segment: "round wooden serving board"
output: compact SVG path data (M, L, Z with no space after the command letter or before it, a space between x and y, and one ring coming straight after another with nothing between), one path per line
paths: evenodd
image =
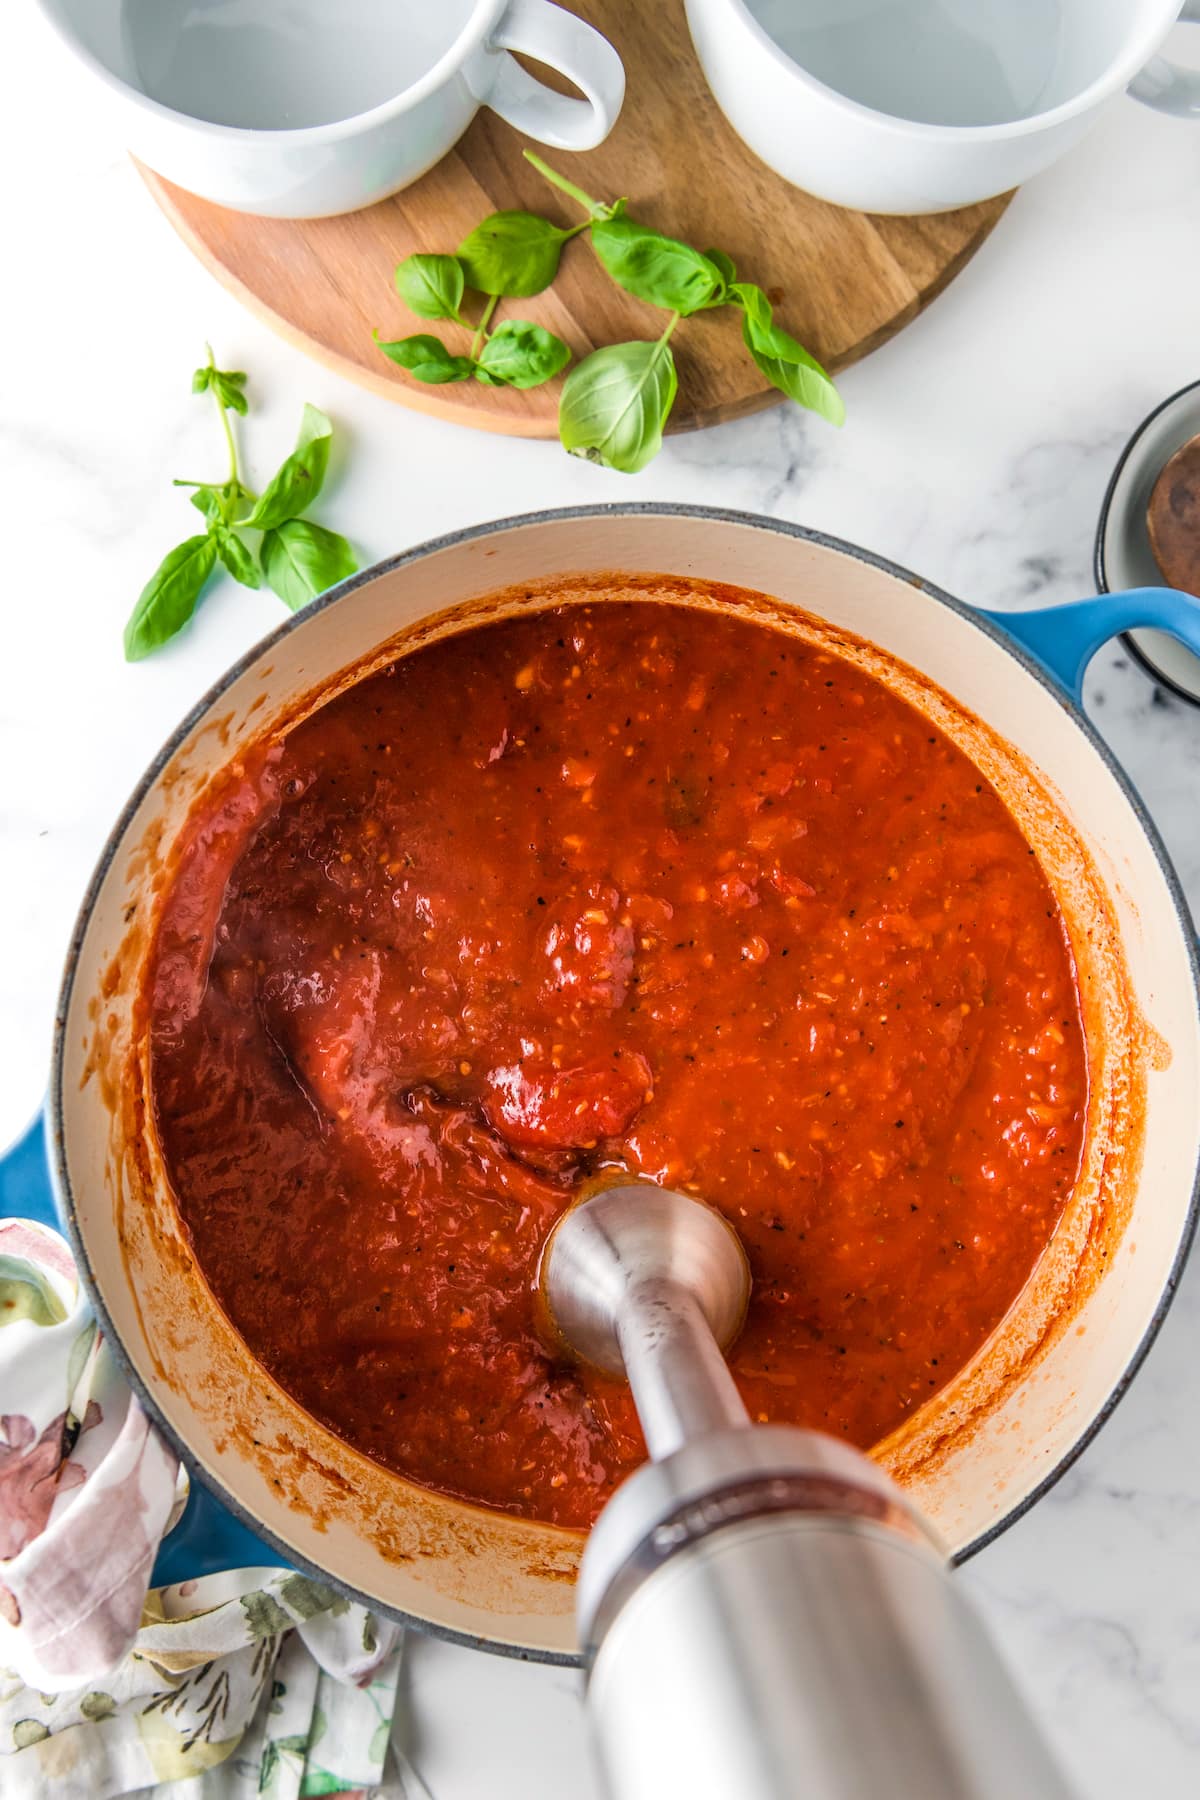
M580 156L544 149L546 161L603 201L627 194L634 217L700 248L720 247L776 301L776 319L833 371L842 368L894 335L942 290L990 233L1011 195L951 213L907 218L863 215L830 206L790 186L758 160L727 124L706 86L678 6L649 0L572 0L572 6L608 36L623 57L629 86L619 124L603 146ZM414 250L450 252L489 211L520 207L572 224L580 215L521 156L526 140L484 107L454 150L417 184L386 201L354 214L316 221L275 220L226 211L142 170L157 201L194 252L231 291L293 343L346 376L414 408L475 427L520 436L553 437L561 380L527 391L463 384L426 387L393 366L371 340L432 331L457 350L468 346L459 328L417 320L400 301L391 282L396 263ZM496 317L532 318L563 337L577 357L603 344L659 335L664 315L620 290L599 266L584 235L567 246L554 287L531 299L503 301ZM736 317L723 311L686 320L673 339L681 385L670 429L688 429L746 414L779 399L745 354Z

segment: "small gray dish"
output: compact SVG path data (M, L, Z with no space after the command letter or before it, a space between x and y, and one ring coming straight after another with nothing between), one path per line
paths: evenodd
M1147 526L1147 513L1154 485L1165 464L1176 451L1200 432L1200 380L1168 397L1144 419L1127 443L1113 473L1100 512L1095 545L1094 570L1098 591L1107 592L1142 586L1163 586L1163 577L1152 553ZM1148 628L1126 633L1123 640L1135 659L1161 684L1187 700L1200 705L1200 659L1167 633Z

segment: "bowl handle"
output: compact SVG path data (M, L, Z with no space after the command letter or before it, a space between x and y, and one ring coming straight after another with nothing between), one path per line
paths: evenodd
M1016 641L1081 704L1084 673L1092 657L1108 640L1133 628L1150 627L1166 631L1200 656L1200 600L1179 590L1146 586L1044 608L1006 612L985 611L983 616Z
M524 70L511 54L501 56L489 90L479 96L485 104L520 131L551 146L580 152L597 146L609 136L621 109L625 88L625 73L619 54L598 30L549 0L508 0L487 44L490 51L523 53L566 77L585 98L564 97Z
M1180 117L1193 119L1200 117L1200 72L1177 64L1157 54L1145 66L1129 85L1128 91L1132 96L1157 110ZM1200 0L1187 0L1179 14L1178 23L1200 23Z
M190 1472L190 1491L183 1515L160 1545L151 1578L151 1586L158 1587L232 1569L291 1566L209 1493ZM40 1114L29 1129L0 1158L0 1219L20 1218L33 1220L61 1233L62 1228L49 1175L47 1132L45 1115Z

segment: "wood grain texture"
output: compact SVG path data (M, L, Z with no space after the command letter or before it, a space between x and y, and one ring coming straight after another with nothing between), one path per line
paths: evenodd
M680 6L653 0L573 0L574 9L608 35L624 59L629 85L621 120L605 145L580 156L546 150L547 160L600 199L626 194L637 219L703 248L716 244L734 257L741 275L765 287L777 305L777 319L832 370L841 369L891 337L927 305L974 253L1000 217L1011 195L952 213L914 218L875 217L834 208L790 186L763 165L732 131L712 99L691 46ZM315 222L266 219L230 212L183 192L148 170L141 171L158 203L200 259L244 303L297 346L351 378L402 403L470 426L521 436L554 436L560 380L523 392L479 385L424 386L390 364L371 340L433 330L458 350L463 333L415 319L394 293L394 264L415 250L450 251L490 211L521 206L571 224L579 215L522 158L523 138L484 107L456 148L420 182L387 201L354 214ZM563 336L577 357L602 344L658 336L664 316L616 287L597 264L585 236L567 246L555 285L534 299L503 302L497 317L531 318ZM778 400L743 350L737 319L723 311L686 320L673 339L681 383L670 429L690 429L747 413Z

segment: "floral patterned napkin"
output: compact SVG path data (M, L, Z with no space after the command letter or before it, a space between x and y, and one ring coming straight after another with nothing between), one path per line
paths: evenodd
M183 1509L187 1478L150 1425L102 1340L63 1238L38 1223L0 1220L0 1788L7 1800L103 1800L136 1793L180 1800L285 1800L373 1788L382 1778L398 1691L399 1631L315 1580L285 1570L247 1569L146 1591L159 1541Z

